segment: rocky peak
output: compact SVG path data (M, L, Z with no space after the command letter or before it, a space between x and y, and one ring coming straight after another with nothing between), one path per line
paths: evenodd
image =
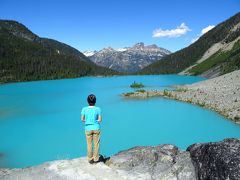
M116 50L111 47L106 47L108 48L104 48L99 52L111 52Z
M136 43L132 48L132 49L143 50L144 48L145 47L143 42L138 42L140 43Z
M146 46L147 48L152 49L158 49L159 47L155 44L150 45Z
M134 45L135 46L122 48L114 49L111 47L104 48L101 50L97 52L93 53L85 53L85 55L94 54L88 57L95 63L101 66L108 67L109 67L117 71L124 72L134 72L150 64L155 61L159 60L164 56L170 54L170 51L167 50L159 47L158 46L153 44L154 45L145 46L143 42L139 42Z

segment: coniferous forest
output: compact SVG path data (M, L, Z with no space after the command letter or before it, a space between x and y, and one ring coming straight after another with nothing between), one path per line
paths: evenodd
M79 51L65 44L51 39L41 38L34 34L23 25L15 21L9 21L1 20L0 23L0 83L11 82L41 80L50 79L71 78L84 76L99 75L110 75L119 74L112 70L102 67L97 66L93 63Z

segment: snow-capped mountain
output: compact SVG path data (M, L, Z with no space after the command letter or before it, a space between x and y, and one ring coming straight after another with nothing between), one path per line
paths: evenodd
M84 51L83 54L88 57L92 56L96 53L98 52L96 51Z
M99 51L85 51L84 54L89 57L91 61L92 61L98 65L110 68L117 71L122 72L135 72L158 60L159 60L163 57L171 53L171 52L163 48L161 48L156 45L155 44L146 46L142 42L136 44L132 47L122 48L116 49L110 48L112 47L104 48Z

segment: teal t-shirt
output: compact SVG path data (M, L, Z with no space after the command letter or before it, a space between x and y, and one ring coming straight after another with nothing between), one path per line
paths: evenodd
M81 115L84 116L85 116L85 130L88 131L92 130L96 130L100 129L100 123L97 121L99 116L101 116L101 109L99 107L93 106L88 106L83 108L82 107Z

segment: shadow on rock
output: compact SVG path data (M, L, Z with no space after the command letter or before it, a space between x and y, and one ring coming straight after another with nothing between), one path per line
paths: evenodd
M109 157L105 157L107 156L100 155L99 160L99 162L103 162L104 164L111 158Z

